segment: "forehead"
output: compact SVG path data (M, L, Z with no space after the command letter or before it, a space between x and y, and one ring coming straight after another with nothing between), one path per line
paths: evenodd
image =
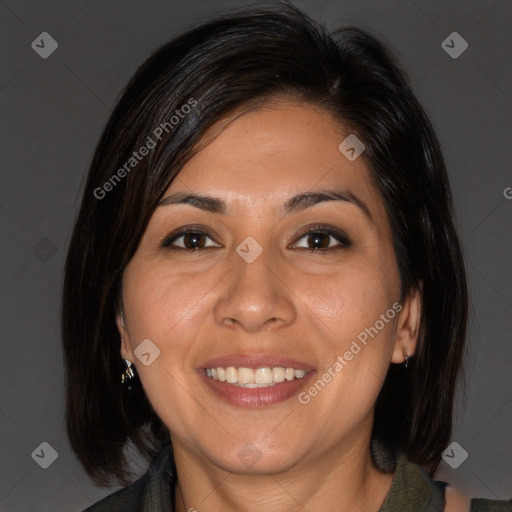
M164 195L179 192L193 192L222 198L234 212L246 208L274 209L280 208L286 199L300 192L324 189L337 189L363 197L377 218L383 214L382 202L370 176L369 168L362 156L350 162L337 147L349 134L345 127L324 110L307 104L288 103L280 101L266 104L257 109L242 113L235 113L221 120L208 130L202 138L199 151L186 164Z

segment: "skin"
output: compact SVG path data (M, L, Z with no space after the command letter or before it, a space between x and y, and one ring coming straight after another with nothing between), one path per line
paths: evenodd
M444 512L470 512L471 504L471 500L463 493L458 489L449 485L445 490L445 497L446 503Z
M349 348L354 338L400 300L400 282L388 217L363 156L351 162L337 149L348 133L339 122L317 107L276 100L260 109L226 119L205 136L207 143L184 167L164 196L181 191L220 197L229 205L226 216L204 211L190 205L158 206L123 277L124 312L118 315L118 326L122 337L121 356L134 364L153 407L170 430L179 480L176 490L176 511L247 510L253 512L311 510L378 510L391 486L393 475L380 473L371 461L369 446L375 403L390 364L404 363L403 347L412 355L416 346L421 306L418 292L412 292L401 302L402 310L305 406L296 397L271 406L252 409L235 407L221 400L203 383L196 369L210 358L237 352L273 353L309 363L320 377ZM372 221L358 205L344 201L329 201L285 215L279 210L291 195L331 187L352 193L367 205ZM164 248L161 243L178 228L189 225L209 233L198 241L209 248L197 251ZM315 246L314 237L303 235L313 223L322 223L344 232L352 243L348 247L326 234L319 242L335 248L314 254L306 248ZM132 351L148 337L162 351L150 366L143 365ZM264 249L256 260L249 264L234 250L249 235ZM250 468L237 455L250 442L262 457ZM173 243L182 247L186 241L182 236Z

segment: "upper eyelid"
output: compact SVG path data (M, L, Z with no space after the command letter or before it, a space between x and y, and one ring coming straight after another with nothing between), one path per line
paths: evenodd
M325 226L325 227L318 226L318 227L313 226L307 228L302 232L298 235L293 245L295 245L302 239L307 236L311 235L311 233L319 232L331 237L335 239L342 245L350 246L352 243L351 239L344 231L337 228Z
M314 225L303 228L293 243L293 245L297 244L300 240L306 236L316 232L321 232L336 239L338 235L342 240L337 239L341 243L351 243L350 237L342 230L333 226L325 225L319 224L321 225ZM162 240L163 245L170 246L177 240L187 234L196 233L207 237L217 244L219 244L211 234L208 228L190 226L186 226L179 229L173 234L166 237Z

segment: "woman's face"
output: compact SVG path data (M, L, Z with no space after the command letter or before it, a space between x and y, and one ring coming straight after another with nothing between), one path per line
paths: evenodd
M225 125L209 143L187 163L165 194L163 204L155 210L137 251L124 273L124 325L117 321L124 340L121 355L134 363L152 406L170 430L173 445L199 460L235 472L281 471L337 454L368 442L373 418L373 408L390 363L403 363L402 346L414 353L419 307L416 296L399 304L400 282L387 214L362 156L350 161L337 147L350 134L328 114L313 107L280 102L240 116ZM336 190L341 200L330 200L312 194ZM179 199L193 194L209 199L175 203ZM204 234L175 234L180 229Z

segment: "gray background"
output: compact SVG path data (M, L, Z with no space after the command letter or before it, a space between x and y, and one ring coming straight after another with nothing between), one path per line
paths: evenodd
M0 292L2 335L0 365L0 432L2 441L0 467L0 511L79 511L112 491L94 488L68 445L64 427L63 367L59 331L60 294L63 263L86 172L93 150L120 90L149 53L173 35L227 7L249 3L209 0L165 1L6 1L0 2L0 21L2 30L0 96L2 111L2 132L0 206L2 257ZM511 238L512 200L506 199L504 190L512 186L511 157L512 88L510 58L512 54L512 1L506 0L443 2L356 0L315 2L311 0L294 2L331 27L354 23L381 36L398 52L420 98L432 118L441 141L453 185L466 258L474 310L466 364L467 394L460 394L454 439L470 454L457 470L443 462L437 477L461 486L469 494L501 499L512 498L512 390L510 374L512 363L512 253ZM43 31L49 32L60 46L48 59L42 59L30 46ZM451 58L440 45L455 30L470 44L458 59ZM58 457L48 469L42 469L30 455L45 441L57 451ZM142 474L144 468L135 457L134 464Z

